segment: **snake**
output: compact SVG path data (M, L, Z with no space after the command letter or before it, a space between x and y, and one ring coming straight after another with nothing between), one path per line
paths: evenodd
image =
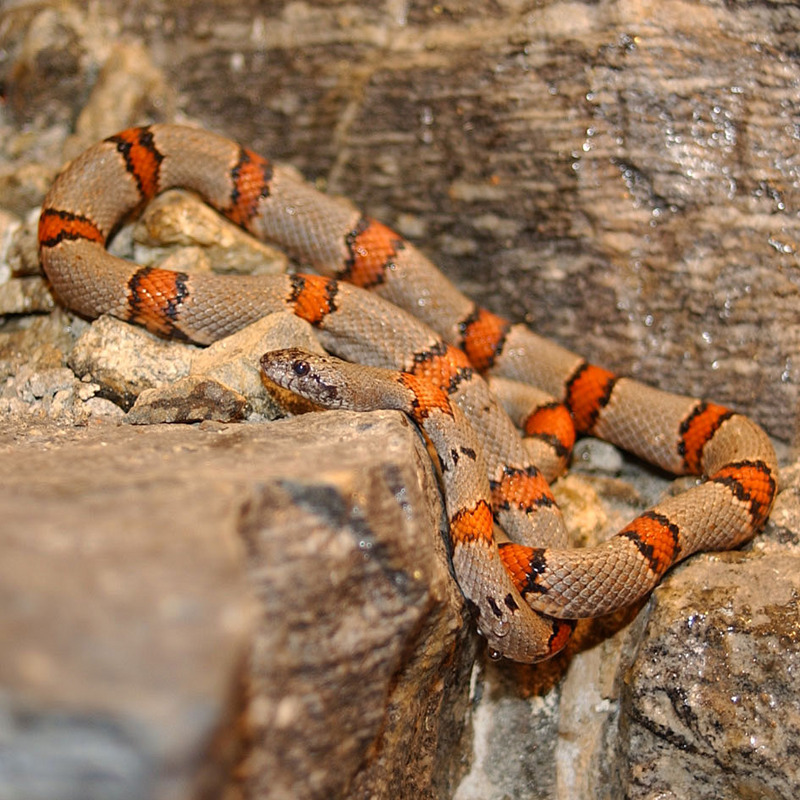
M359 409L392 408L404 412L418 425L435 450L444 491L450 551L455 577L492 656L532 664L564 649L577 620L611 613L647 595L673 565L697 551L736 548L759 532L768 518L778 487L777 459L768 435L748 417L712 402L667 392L605 369L470 300L413 244L345 199L319 191L290 167L273 162L216 133L183 125L157 124L124 130L90 147L60 171L42 203L38 231L39 261L55 295L68 309L90 320L106 313L162 336L205 346L273 312L287 311L310 323L330 358L289 350L262 356L264 376L326 407ZM108 253L107 244L120 226L158 194L173 187L193 192L224 216L258 238L281 246L304 271L280 275L222 275L174 271L131 262ZM566 465L576 434L601 437L670 473L699 475L697 484L663 499L598 546L572 548L549 483Z

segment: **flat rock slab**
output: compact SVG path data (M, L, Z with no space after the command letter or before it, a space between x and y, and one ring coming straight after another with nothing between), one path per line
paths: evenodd
M442 679L441 662L452 659L456 638L464 627L459 594L449 577L432 474L419 436L400 414L322 414L268 425L135 426L100 424L78 430L48 426L0 430L0 600L3 610L0 636L0 796L12 800L165 798L214 797L244 754L219 742L243 742L232 723L246 705L242 686L248 686L252 748L243 770L260 797L331 797L358 781L370 788L403 776L395 761L408 762L408 750L430 748L439 741L429 725L394 727L387 709L407 705L409 687L431 690L419 705L423 720L451 689ZM444 769L432 752L423 784ZM327 723L338 718L349 735ZM457 723L446 734L452 739L461 733Z
M185 797L196 782L214 734L236 711L236 688L243 666L254 607L246 584L240 547L232 524L224 524L237 489L234 481L209 494L207 477L190 480L191 449L182 430L102 426L90 429L29 428L23 443L8 429L0 437L0 547L0 604L4 610L0 624L0 752L0 797L26 799Z

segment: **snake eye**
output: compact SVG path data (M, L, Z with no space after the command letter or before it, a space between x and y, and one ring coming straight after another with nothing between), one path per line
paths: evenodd
M297 360L292 363L292 368L294 372L297 376L302 377L308 374L310 370L310 366L308 362L303 360Z

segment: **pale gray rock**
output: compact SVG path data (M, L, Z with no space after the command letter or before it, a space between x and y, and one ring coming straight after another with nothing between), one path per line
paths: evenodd
M286 410L307 410L310 405L264 380L258 360L265 352L295 346L315 352L323 352L309 324L288 313L271 314L204 349L186 348L191 360L188 375L155 388L142 390L127 417L128 422L135 424L166 422L194 422L203 420L232 421L252 416L257 419L274 419L284 415ZM172 342L171 347L177 350L181 346Z
M272 420L283 415L280 398L286 398L289 407L308 407L275 387L266 385L260 367L259 359L266 352L294 346L318 353L324 352L308 323L287 312L272 314L219 341L193 353L190 369L190 375L209 377L247 397L250 412Z
M800 728L800 652L796 646L800 609L800 552L758 556L727 554L697 558L684 568L680 580L670 581L655 591L644 636L627 668L621 686L618 752L614 777L618 791L597 794L598 797L665 798L775 797L787 800L797 796L800 774L796 744Z
M53 313L46 316L36 316L15 320L16 324L7 324L0 335L0 377L4 378L15 375L18 370L24 366L36 369L61 367L66 363L67 354L74 344L75 337L85 329L82 321L70 318L67 313L56 307Z
M0 412L8 421L20 416L29 422L49 420L63 426L84 425L97 418L120 418L123 412L117 406L96 396L100 389L98 384L78 380L69 368L57 366L48 367L41 364L37 366L27 364L20 367L14 376L8 377L0 388Z
M55 306L54 300L45 282L39 276L22 278L13 278L0 285L0 316L6 315L29 314L39 312L50 312Z
M169 191L160 196L146 208L133 230L133 254L137 263L158 264L167 268L162 259L181 248L198 248L203 254L205 267L221 272L252 274L272 274L286 272L288 260L285 254L245 233L242 229L225 219L195 196L185 192ZM191 266L183 266L184 271L193 271Z
M8 262L12 275L19 277L27 277L34 276L41 279L43 274L39 263L38 246L38 231L39 209L37 205L30 210L22 226L13 238L8 251ZM37 175L31 176L24 175L26 171L23 167L21 181L26 184L31 184L31 192L36 191L38 197L43 189L49 188L49 180Z
M14 214L9 212L4 209L0 209L0 285L4 284L9 278L11 274L11 267L9 263L11 252L14 248L17 237L22 226L21 220Z
M131 407L136 398L144 389L162 386L188 374L193 350L193 346L161 339L143 329L105 315L90 325L75 344L69 355L68 363L78 376L100 384L104 396L126 409Z
M584 471L610 475L617 475L623 470L623 460L619 450L612 445L594 438L587 438L578 441L573 451L573 462L579 464Z

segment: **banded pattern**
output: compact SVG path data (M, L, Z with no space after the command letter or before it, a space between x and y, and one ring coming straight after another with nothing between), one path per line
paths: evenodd
M764 523L776 493L776 458L766 434L748 419L720 406L664 392L615 375L471 302L409 242L387 227L367 217L347 201L323 195L287 170L228 140L204 131L165 124L124 131L87 150L59 176L44 201L39 226L40 259L56 293L67 306L88 318L109 313L160 334L205 344L227 335L272 311L288 310L311 322L327 350L359 366L329 363L307 367L325 371L329 405L401 408L424 429L436 448L445 482L454 570L492 652L525 662L547 657L567 643L572 619L601 614L628 604L649 591L672 564L699 549L735 547L755 534ZM132 264L109 255L104 246L121 221L161 191L174 187L190 189L255 236L278 243L318 275L231 277L185 274ZM603 437L670 471L710 475L706 482L649 510L600 547L571 550L547 480L562 471L577 431ZM529 434L524 441L482 376L488 377L519 427ZM498 546L491 529L496 522L511 540Z
M493 532L492 498L481 449L474 430L457 404L451 403L447 392L414 374L354 364L293 349L265 353L260 362L265 375L275 383L323 407L362 410L385 408L403 411L420 426L437 451L443 482L446 511L449 521L450 547L455 571L481 631L490 643L491 653L527 653L526 660L545 657L562 649L574 627L570 622L550 619L537 614L524 602L500 559ZM495 642L502 642L504 650L493 649Z

